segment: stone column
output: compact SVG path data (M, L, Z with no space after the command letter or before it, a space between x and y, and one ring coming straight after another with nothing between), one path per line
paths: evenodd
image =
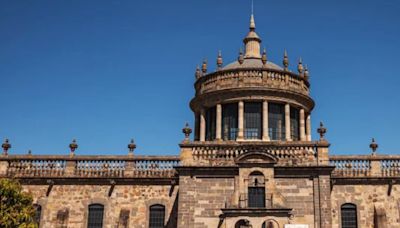
M263 133L262 140L265 141L270 141L269 134L269 128L268 124L269 119L268 114L268 101L263 101L263 117L262 115L263 123Z
M216 140L219 141L222 139L222 134L220 133L222 133L221 129L222 123L222 108L221 104L217 104L216 109Z
M285 106L285 135L286 141L290 141L292 140L291 138L291 134L290 129L291 131L290 118L290 105L287 103Z
M195 123L194 127L195 129L194 136L194 140L197 141L198 141L200 137L199 136L200 131L199 127L200 129L200 123L199 125L200 118L198 113L195 113Z
M244 138L244 103L243 101L239 101L238 104L238 131L237 140L243 140Z
M305 125L305 114L304 109L300 109L300 122L299 120L300 124L300 141L304 141L306 140Z
M307 141L311 141L312 140L311 137L311 114L309 114L307 115L306 124L306 139Z
M203 142L205 141L205 137L206 133L205 130L206 126L205 115L205 111L206 110L202 109L200 115L200 141Z

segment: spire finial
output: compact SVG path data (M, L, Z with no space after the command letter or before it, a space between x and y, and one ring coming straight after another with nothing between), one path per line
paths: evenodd
M372 155L375 155L376 153L377 147L378 149L378 144L376 143L374 138L372 138L372 141L369 147L372 149Z
M70 155L72 158L75 154L75 150L79 147L78 146L76 139L73 139L71 143L69 145L70 151Z
M250 23L250 29L251 31L255 30L256 27L255 24L254 16L255 15L251 14Z
M198 79L201 77L201 73L199 65L197 65L196 68L195 74L195 78Z
M133 156L134 149L136 148L136 143L135 145L134 139L131 139L131 140L127 147L128 147L129 151L128 154L129 156Z
M264 48L262 56L262 61L264 66L267 62L267 56L266 49Z
M12 147L10 143L9 144L9 139L5 139L3 144L2 145L3 151L3 155L6 155L4 156L8 155L8 150Z
M202 65L202 72L205 74L207 71L207 61L208 60L204 59Z
M309 78L309 73L307 65L305 65L304 74L305 81L306 80L310 79Z
M301 76L302 74L304 69L302 63L302 59L300 56L298 64L298 71Z
M238 60L238 61L241 65L244 61L243 51L242 48L240 48Z
M285 48L284 52L284 56L283 63L285 72L286 71L288 71L288 67L289 63L287 51Z
M217 65L218 69L222 69L221 68L223 64L222 54L220 50L218 52L217 61Z

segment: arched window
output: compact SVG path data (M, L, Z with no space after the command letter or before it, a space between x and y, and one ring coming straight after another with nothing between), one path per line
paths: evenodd
M273 225L275 224L271 221L267 221L262 224L262 228L277 228Z
M40 222L42 209L41 205L37 204L34 204L33 206L35 210L34 218L35 224L36 222L39 226L40 224Z
M341 206L341 220L342 228L357 228L357 210L356 205L350 203L346 203Z
M235 228L250 228L252 227L249 221L247 220L242 219L241 221L240 219L237 223L236 221Z
M248 102L247 101L244 105L244 137L247 139L261 139L262 135L262 103Z
M248 207L264 208L266 204L265 203L265 184L264 175L260 172L255 172L251 173L249 177L248 192Z
M223 140L236 140L237 136L238 120L238 104L236 103L233 103L229 104L224 104L222 107L222 134Z
M104 210L104 206L100 204L90 204L88 208L88 228L102 228L103 224L103 218Z
M157 205L159 204L150 206L150 213L149 224L149 228L164 228L165 214L165 207L162 205Z

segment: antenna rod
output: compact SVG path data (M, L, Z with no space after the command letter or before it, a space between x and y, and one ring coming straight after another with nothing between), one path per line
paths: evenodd
M251 3L251 13L253 16L254 12L254 0L252 0Z

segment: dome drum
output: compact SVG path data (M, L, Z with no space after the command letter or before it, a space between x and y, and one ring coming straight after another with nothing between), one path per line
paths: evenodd
M207 93L235 88L252 88L273 89L280 89L308 96L310 91L309 92L310 83L302 77L293 73L278 70L258 68L240 68L242 69L223 70L215 72L199 78L195 84L196 96Z

